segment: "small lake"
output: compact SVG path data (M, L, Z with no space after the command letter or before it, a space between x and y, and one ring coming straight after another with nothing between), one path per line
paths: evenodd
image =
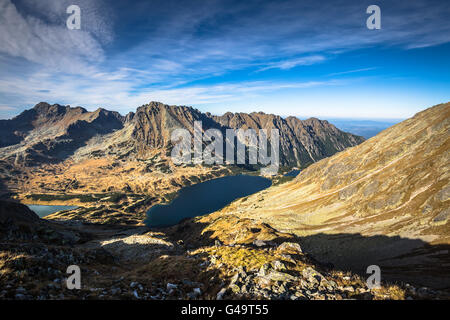
M56 212L75 209L77 208L77 206L73 206L53 205L27 205L30 209L36 213L41 218Z
M291 176L296 177L300 172L300 170L296 169L294 170L293 170L285 174L284 176Z
M260 176L236 175L211 180L181 189L178 193L177 197L167 204L158 204L150 208L147 214L146 224L150 227L165 227L177 224L183 219L207 214L219 210L238 198L247 196L267 188L271 185L271 180Z

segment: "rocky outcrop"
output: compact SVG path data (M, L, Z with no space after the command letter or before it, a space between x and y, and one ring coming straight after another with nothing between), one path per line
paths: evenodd
M136 140L139 145L147 146L155 148L164 148L170 146L171 132L176 129L186 129L193 134L194 124L195 121L202 121L203 130L214 128L221 129L221 126L216 123L204 114L197 110L190 107L182 106L171 106L156 102L152 102L146 105L139 107L130 121L133 126L133 130L132 137Z

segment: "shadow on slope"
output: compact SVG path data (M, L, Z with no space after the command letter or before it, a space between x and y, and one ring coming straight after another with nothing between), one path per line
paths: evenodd
M360 234L318 234L299 238L299 242L304 250L320 261L332 263L338 269L355 272L364 275L368 266L375 265L380 266L382 279L394 282L398 281L441 289L450 289L450 244L431 245L419 239L409 239L396 236L390 237L381 235L369 236L364 236Z
M268 225L251 219L241 219L233 215L218 217L208 217L188 219L170 228L164 229L165 233L174 240L181 240L191 248L213 244L216 239L227 245L241 245L246 246L265 245L269 246L279 244L286 241L299 243L305 253L324 266L333 266L335 270L350 271L368 277L366 273L367 267L371 265L378 265L381 269L382 280L393 282L405 282L417 286L425 286L437 289L450 289L450 253L449 255L450 245L431 245L419 239L408 239L397 236L391 237L379 235L373 236L365 236L358 234L320 234L302 237L280 232Z

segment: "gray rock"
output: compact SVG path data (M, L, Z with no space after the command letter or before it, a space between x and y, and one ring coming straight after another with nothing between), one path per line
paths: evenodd
M355 292L355 289L351 286L346 286L348 287L344 287L343 290L344 291L351 292Z
M23 294L19 293L15 295L15 298L19 300L25 300L26 298L27 297Z
M258 240L254 240L253 242L253 246L254 245L258 247L263 247L267 246L267 243L262 240L256 239Z
M193 292L197 294L197 295L201 295L201 289L199 288L194 288Z
M216 299L219 300L223 300L224 295L225 295L227 290L226 288L222 288L217 294Z
M273 262L272 261L272 265L275 270L279 271L286 270L286 267L281 261L277 260Z
M271 268L271 266L269 264L265 264L259 269L258 274L259 276L263 276L267 275L269 271Z
M27 291L22 287L18 287L16 290L17 293L24 293Z
M278 246L277 250L282 251L289 250L287 251L292 251L296 252L300 254L303 253L303 252L299 244L298 243L288 242L284 242Z
M325 279L322 275L311 267L306 267L302 272L302 276L309 281L310 280L314 279L313 278L320 283L323 280L321 279Z
M290 274L272 270L265 275L261 277L271 281L291 282L298 280L298 278L291 275Z
M169 283L167 283L167 290L171 290L176 289L179 287L175 284Z
M201 296L201 292L200 288L196 288L191 292L187 294L187 295L189 299L196 299L200 294Z

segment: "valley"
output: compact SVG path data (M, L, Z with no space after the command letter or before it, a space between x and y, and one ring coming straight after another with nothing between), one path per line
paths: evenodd
M92 114L81 109L39 104L34 112L38 115L21 135L11 130L22 142L0 148L1 187L3 198L0 217L2 256L0 263L1 281L8 286L0 294L0 298L27 299L233 299L239 298L260 299L448 299L449 234L448 213L448 150L449 104L442 104L426 110L364 142L361 138L340 131L326 122L315 119L305 122L258 113L226 115L219 117L202 114L190 108L152 103L125 117L101 110ZM255 189L244 196L237 194L205 216L194 214L180 215L174 222L146 225L147 213L177 202L177 196L203 183L241 175L258 176L259 167L215 165L175 165L170 158L170 130L188 127L200 118L214 127L280 128L281 169L278 175L260 179L270 181L271 186L263 190ZM83 266L83 290L76 292L64 289L64 268L73 263ZM368 289L365 282L365 267L375 264L381 266L383 283L380 289ZM41 219L18 202L30 205L56 205L77 207L48 215ZM119 119L116 129L108 129L95 123L101 113ZM92 131L88 136L73 136L70 126L80 127L79 120ZM61 154L59 149L68 144L77 147L69 154ZM193 209L188 200L173 212ZM31 267L41 271L34 280L28 272ZM202 199L186 195L187 199L197 203Z

